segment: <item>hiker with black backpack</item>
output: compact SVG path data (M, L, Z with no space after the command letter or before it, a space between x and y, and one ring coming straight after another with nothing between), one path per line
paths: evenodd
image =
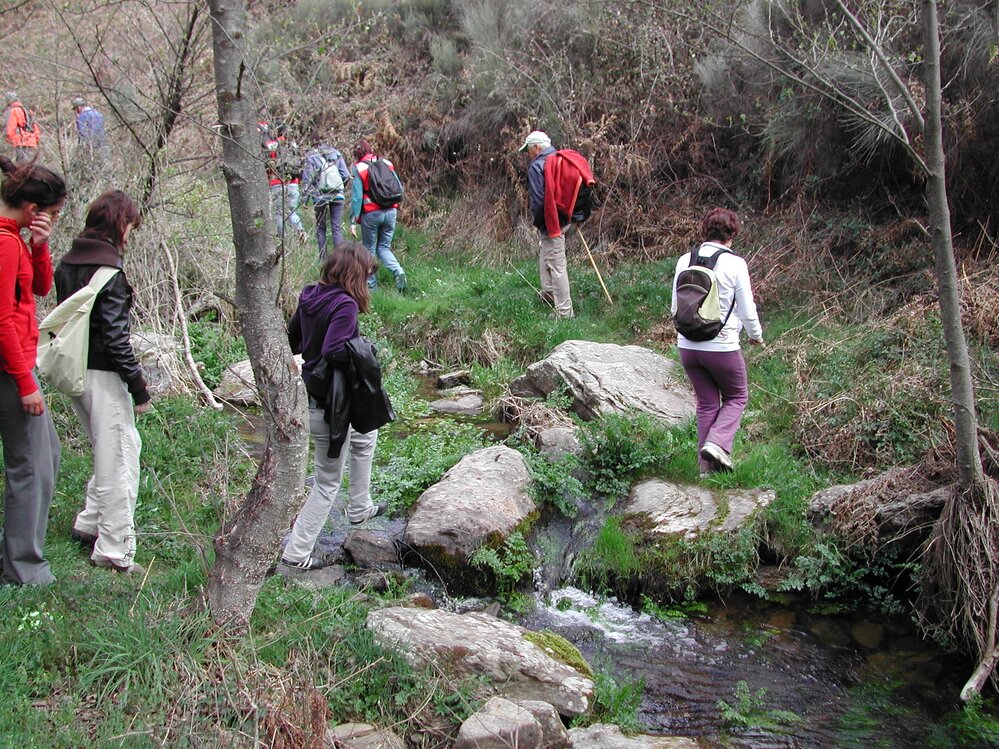
M533 223L540 233L539 248L539 266L542 300L553 307L556 318L573 318L574 314L568 279L564 232L571 222L581 222L588 218L591 210L590 193L594 180L588 163L582 155L570 149L556 150L544 131L532 131L519 150L527 153L530 160L528 171L529 205Z
M355 163L351 169L352 181L352 209L350 229L352 236L356 237L356 224L361 225L361 242L381 264L394 275L396 288L404 292L408 286L405 272L392 250L391 245L395 229L398 207L403 195L403 188L394 166L389 160L375 155L369 142L365 139L359 139L353 148ZM373 273L368 280L369 288L377 288L377 278Z
M345 185L349 184L351 176L342 154L335 148L326 144L321 144L307 153L302 178L302 192L306 203L313 203L315 212L318 255L320 262L327 258L327 223L332 231L332 247L339 245L343 240L342 218L345 204Z
M715 208L701 221L702 244L679 258L673 282L672 311L681 362L695 392L696 404L698 461L702 477L717 471L732 471L734 466L731 456L734 439L748 400L748 376L740 345L740 332L745 327L751 345L763 344L763 331L757 312L746 261L732 252L731 245L740 228L738 217L732 210Z

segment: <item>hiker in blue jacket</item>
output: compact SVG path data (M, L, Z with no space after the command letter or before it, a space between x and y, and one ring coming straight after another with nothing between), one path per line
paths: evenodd
M343 155L335 148L326 144L320 144L306 155L304 169L302 175L302 190L306 202L314 205L316 224L316 236L320 263L327 258L327 223L330 227L332 232L332 247L338 246L343 240L342 218L345 205L345 186L350 184L351 176ZM335 169L339 180L333 178L325 178L325 172L329 169Z

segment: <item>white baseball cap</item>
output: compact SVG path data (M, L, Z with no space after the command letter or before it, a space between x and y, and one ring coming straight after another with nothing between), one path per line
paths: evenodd
M551 140L544 131L532 131L527 137L523 145L518 150L522 152L527 150L531 146L539 145L546 148L551 146Z

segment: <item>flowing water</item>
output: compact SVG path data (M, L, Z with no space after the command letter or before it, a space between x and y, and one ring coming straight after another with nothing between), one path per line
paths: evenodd
M621 682L645 681L639 718L651 733L700 737L718 745L759 749L830 747L950 747L951 743L930 743L943 712L957 708L956 697L970 666L921 640L910 621L874 621L859 617L823 616L742 597L708 605L707 610L688 618L664 620L569 586L551 591L521 623L528 628L553 630L575 644L589 661ZM779 727L734 729L723 720L721 701L749 715L749 721L758 725L771 719ZM742 702L735 697L742 681L748 689ZM773 715L777 709L794 715Z

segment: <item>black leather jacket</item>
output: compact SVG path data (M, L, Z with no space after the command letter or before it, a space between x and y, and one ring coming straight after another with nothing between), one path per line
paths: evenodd
M133 299L132 290L122 270L97 295L91 315L88 361L88 369L117 372L126 384L135 404L140 405L150 400L148 389L130 342L130 313ZM95 272L103 265L122 269L122 258L114 246L99 239L77 238L56 269L54 279L59 303L87 285Z
M342 364L330 366L333 371L323 417L330 426L329 458L338 458L350 427L360 433L367 433L377 429L394 420L395 415L387 393L382 385L381 370L374 345L363 336L356 336L346 342L347 361Z

